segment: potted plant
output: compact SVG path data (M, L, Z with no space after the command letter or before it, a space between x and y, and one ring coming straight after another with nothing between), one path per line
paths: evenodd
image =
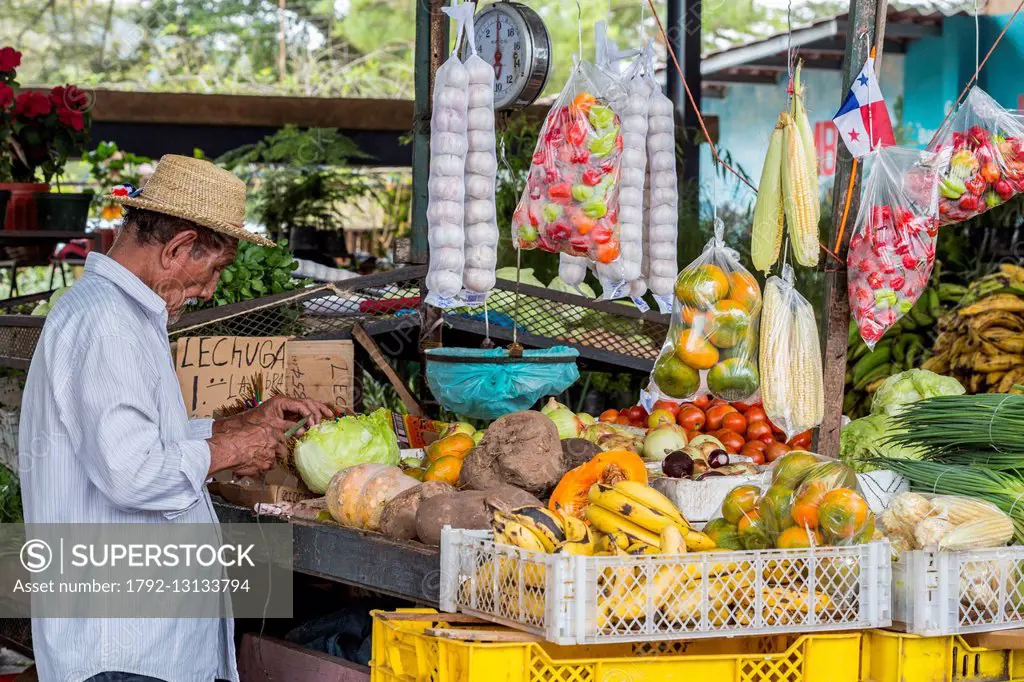
M14 150L13 173L15 179L28 182L40 175L45 183L57 180L57 191L40 191L35 194L39 229L74 231L84 230L94 194L91 190L77 193L61 192L59 179L69 158L79 155L85 150L91 123L90 98L84 91L71 84L52 88L49 92L23 91L15 98L13 114L12 145Z
M0 51L0 229L16 230L21 229L33 229L35 222L35 208L33 202L33 194L47 186L33 183L15 183L13 175L13 151L11 146L14 115L14 105L18 88L16 68L21 64L21 53L10 47L2 47Z

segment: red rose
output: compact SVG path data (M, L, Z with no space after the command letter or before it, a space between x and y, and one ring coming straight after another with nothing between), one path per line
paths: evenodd
M13 89L7 85L0 83L0 110L5 110L9 108L13 102L15 97Z
M0 48L0 72L7 72L12 71L21 64L21 53L17 51L12 47L6 47Z
M58 108L57 113L58 120L64 125L77 132L83 130L84 126L83 114L77 111L63 108Z
M25 91L18 95L14 104L14 115L24 118L34 118L47 115L51 110L51 102L46 96L40 93L29 91Z

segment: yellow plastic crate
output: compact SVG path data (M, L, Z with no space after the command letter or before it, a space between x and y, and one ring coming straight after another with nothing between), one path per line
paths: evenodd
M427 629L450 627L445 618L459 618L427 609L390 613L374 612L370 682L858 682L861 632L725 638L682 641L574 646L560 646L544 642L479 642L429 635ZM517 631L482 622L476 625L451 624L452 630L501 629L522 637Z
M1024 682L1024 650L999 650L973 646L965 638L958 635L929 637L878 630L864 631L861 667L861 682Z

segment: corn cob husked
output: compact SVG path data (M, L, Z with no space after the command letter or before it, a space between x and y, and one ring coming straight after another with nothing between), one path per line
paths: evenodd
M804 89L801 84L802 59L797 65L794 75L793 116L798 129L805 153L808 172L812 195L815 199L814 203L815 213L815 225L820 219L820 193L818 181L818 172L817 155L814 144L814 134L810 124L804 101Z
M793 269L787 265L784 269L782 277L770 277L765 286L762 311L759 362L763 406L770 420L791 437L821 423L823 416L823 379L820 347L817 326L811 305L793 288Z
M968 522L958 526L942 537L938 546L940 551L954 551L997 547L1005 545L1013 539L1015 529L1012 519L1004 513L987 518Z
M805 148L799 130L792 116L787 112L783 112L779 117L784 126L784 156L782 172L782 181L785 215L795 258L799 264L808 267L817 266L819 259L819 234L817 221L818 207L818 197L813 195Z
M767 273L778 259L781 249L784 224L784 215L782 184L782 175L784 144L784 124L781 115L771 135L759 184L752 225L751 256L754 267L758 270Z

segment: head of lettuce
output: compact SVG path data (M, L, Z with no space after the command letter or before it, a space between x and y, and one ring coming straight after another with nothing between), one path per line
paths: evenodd
M391 425L390 413L382 408L369 415L344 416L334 421L324 421L308 431L296 445L293 454L296 466L302 479L312 492L322 495L326 492L330 480L337 471L359 464L369 462L396 465L400 462L400 451L396 436Z

